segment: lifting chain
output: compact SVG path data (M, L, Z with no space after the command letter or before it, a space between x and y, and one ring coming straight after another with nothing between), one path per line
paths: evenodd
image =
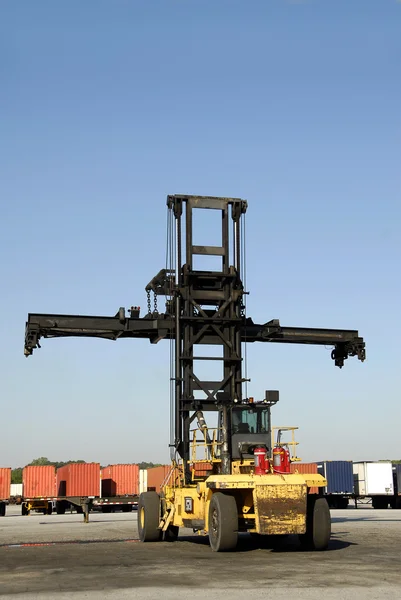
M158 314L157 297L157 295L154 291L154 313L157 314Z
M147 305L148 315L152 314L151 313L151 305L150 290L147 290Z

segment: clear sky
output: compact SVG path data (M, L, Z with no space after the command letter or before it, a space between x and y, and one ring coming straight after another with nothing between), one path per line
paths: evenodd
M56 460L80 459L103 462L169 461L169 343L152 346L147 341L46 340L29 360L23 357L24 326L28 312L114 315L119 306L145 305L145 285L166 262L166 194L231 195L248 199L247 254L248 314L258 323L278 317L283 325L358 329L367 342L367 362L349 359L342 370L335 368L328 348L261 344L248 348L249 393L262 398L265 389L280 389L281 399L274 413L274 424L299 426L299 454L304 460L400 458L401 212L401 3L390 0L287 1L283 0L89 1L20 0L2 2L0 77L0 253L1 408L0 425L0 466L20 466L41 455Z

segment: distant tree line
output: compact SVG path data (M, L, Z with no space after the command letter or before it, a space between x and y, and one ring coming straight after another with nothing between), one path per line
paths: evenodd
M47 457L40 457L31 461L27 466L40 466L51 465L59 468L68 464L79 463L84 463L87 461L81 460L72 460L65 462L50 461ZM15 484L22 483L22 474L23 468L19 467L12 470L11 475L11 483ZM140 469L146 469L158 466L160 466L160 463L144 462L140 462L142 463L137 463ZM102 466L100 468L104 468L109 465Z

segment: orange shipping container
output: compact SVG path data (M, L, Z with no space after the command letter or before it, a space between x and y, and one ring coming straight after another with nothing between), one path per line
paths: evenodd
M23 497L27 499L42 498L54 498L56 495L56 478L55 467L51 465L43 465L41 466L28 466L24 467L22 476L23 482Z
M101 493L102 497L137 495L139 488L139 467L135 464L116 464L103 468L101 473Z
M11 474L11 468L0 468L0 500L8 500L10 496Z
M159 493L162 485L169 474L171 469L171 465L161 465L163 466L154 467L147 470L147 487L148 491L155 491Z
M290 467L291 469L291 473L295 473L296 471L301 474L318 474L317 463L291 463ZM318 494L318 487L313 487L309 489L309 494Z
M68 497L99 497L100 493L100 463L72 463L57 469L57 495Z

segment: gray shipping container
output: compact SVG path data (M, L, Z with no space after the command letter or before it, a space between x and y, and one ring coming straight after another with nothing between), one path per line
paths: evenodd
M397 495L401 495L401 464L393 464L393 469L394 489L394 493Z
M348 495L353 494L354 489L353 465L352 461L321 461L317 463L318 469L318 473L325 477L327 480L328 485L323 490L323 494L329 494Z

